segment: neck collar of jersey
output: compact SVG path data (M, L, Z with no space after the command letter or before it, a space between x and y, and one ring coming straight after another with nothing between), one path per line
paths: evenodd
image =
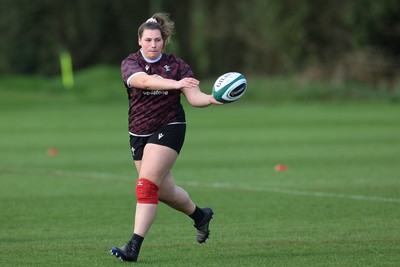
M158 55L160 56L155 59L148 59L143 53L142 49L140 49L140 51L144 59L147 63L154 63L160 60L162 56L162 54Z

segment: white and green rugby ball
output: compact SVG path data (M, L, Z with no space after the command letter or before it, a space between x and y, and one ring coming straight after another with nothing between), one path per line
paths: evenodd
M212 93L215 99L220 102L226 103L230 103L235 101L242 97L246 90L247 84L245 77L241 73L235 72L229 72L220 76L215 82L213 86Z

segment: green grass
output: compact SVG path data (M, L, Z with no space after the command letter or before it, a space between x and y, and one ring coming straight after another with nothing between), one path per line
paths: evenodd
M400 260L400 106L384 102L340 103L330 104L306 103L266 104L259 101L255 103L243 99L234 104L203 109L187 107L188 131L185 145L173 171L177 183L186 189L199 206L212 206L216 214L211 225L211 239L202 246L195 242L195 231L189 218L161 204L157 218L144 242L138 265L143 266L397 266ZM0 266L126 266L107 253L112 246L125 244L131 234L135 202L134 193L135 172L130 153L126 126L127 104L123 93L110 92L103 90L92 100L89 93L63 92L48 93L53 89L42 89L35 94L24 88L21 94L14 90L1 90L0 135ZM288 168L286 172L276 172L273 167L279 163L287 164ZM47 150L52 147L59 149L57 156L47 156ZM12 80L9 86L25 82Z

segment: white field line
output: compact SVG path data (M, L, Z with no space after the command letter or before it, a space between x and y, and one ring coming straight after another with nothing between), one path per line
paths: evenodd
M205 184L197 182L184 182L180 183L190 186L198 187L217 188L231 190L239 191L260 192L274 193L281 194L292 195L315 196L313 197L339 198L356 200L367 201L392 202L396 203L400 203L400 198L392 198L377 196L370 196L350 194L343 194L326 192L306 191L294 190L290 189L274 188L252 188L238 185L234 186L229 184L217 183L211 183Z
M189 181L178 181L177 185L185 185L193 187L197 187L228 190L252 192L262 192L289 195L310 196L328 198L338 198L365 201L372 201L383 202L400 203L400 198L393 198L377 196L371 196L351 194L345 194L325 192L293 190L291 189L276 188L250 187L238 184L233 185L226 183L208 183ZM136 174L132 171L132 177L124 175L120 175L92 172L74 172L58 170L49 170L8 169L0 172L11 173L22 173L49 176L56 176L68 178L81 178L88 179L109 180L129 182L136 182Z

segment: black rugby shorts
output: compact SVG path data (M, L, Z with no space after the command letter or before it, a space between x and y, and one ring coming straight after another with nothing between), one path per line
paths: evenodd
M175 150L179 154L184 142L186 130L186 124L171 124L160 128L158 131L154 132L151 136L141 137L130 135L130 143L132 154L134 160L141 160L143 156L144 148L147 143L151 143L169 147Z

